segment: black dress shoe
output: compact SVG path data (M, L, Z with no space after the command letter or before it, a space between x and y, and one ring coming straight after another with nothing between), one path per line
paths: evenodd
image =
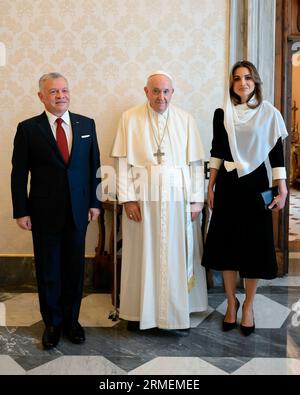
M242 333L244 336L248 336L252 333L254 332L255 328L254 313L252 309L253 321L253 325L251 326L245 326L241 324L240 323L240 328ZM244 305L243 303L243 307L244 309Z
M244 336L248 336L252 333L254 332L255 328L254 313L253 314L253 325L251 326L245 326L241 324L240 323L240 328L242 333Z
M72 343L77 344L83 343L85 340L85 334L84 330L81 325L78 322L64 329L64 333L65 335Z
M177 329L171 330L172 334L177 335L175 336L180 336L185 337L183 336L188 336L190 332L190 329L188 328L186 329Z
M61 328L59 327L53 326L49 326L45 328L42 339L42 342L44 349L50 349L54 347L58 344L60 338Z
M223 331L226 332L227 332L237 327L237 315L240 305L240 303L238 299L236 297L236 308L235 321L232 323L227 322L223 320L222 327Z
M253 320L253 326L244 326L241 324L240 323L240 328L242 333L244 336L248 336L254 332L255 330L255 324Z
M128 321L127 326L127 330L130 331L140 331L140 327L139 326L140 322L138 321Z
M190 328L185 328L187 329L159 329L161 334L162 333L168 335L176 336L181 337L188 336L190 332Z

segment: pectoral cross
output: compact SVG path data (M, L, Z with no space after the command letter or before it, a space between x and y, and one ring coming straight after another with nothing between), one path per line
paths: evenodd
M158 147L158 149L156 153L154 153L154 156L157 157L158 164L161 164L161 159L164 155L165 157L165 153L160 150L160 147Z

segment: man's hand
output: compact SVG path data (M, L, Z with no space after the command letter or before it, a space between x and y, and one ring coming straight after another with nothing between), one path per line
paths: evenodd
M191 203L190 206L191 216L191 220L194 221L198 218L199 215L203 208L203 203Z
M136 222L140 222L142 219L140 208L138 202L131 201L133 202L128 202L124 203L124 207L128 218Z
M96 208L90 208L89 210L88 217L88 221L92 221L97 220L100 214L100 209Z
M26 217L17 218L16 220L17 224L20 228L24 230L29 230L29 232L32 228L31 220L30 216L24 216Z

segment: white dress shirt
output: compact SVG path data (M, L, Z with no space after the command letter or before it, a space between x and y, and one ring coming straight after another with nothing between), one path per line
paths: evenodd
M72 130L70 118L69 113L69 111L67 111L60 117L56 117L58 116L54 115L46 110L45 111L52 131L55 139L56 141L56 131L57 125L56 120L59 118L63 119L62 126L65 132L67 140L69 152L69 154L71 153L72 145Z

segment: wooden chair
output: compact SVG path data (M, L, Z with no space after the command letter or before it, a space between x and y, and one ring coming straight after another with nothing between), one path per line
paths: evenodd
M100 292L112 294L112 303L115 307L114 292L114 276L115 266L117 266L117 285L116 283L117 291L117 308L119 305L120 281L121 257L118 253L117 256L117 265L114 264L114 223L113 219L114 207L114 202L108 201L102 203L101 211L98 222L99 232L98 244L96 248L96 254L94 260L93 283L94 289ZM120 232L121 224L122 208L121 204L116 204L117 230L117 236ZM122 239L117 241L117 252L122 248ZM107 249L105 248L108 243Z

